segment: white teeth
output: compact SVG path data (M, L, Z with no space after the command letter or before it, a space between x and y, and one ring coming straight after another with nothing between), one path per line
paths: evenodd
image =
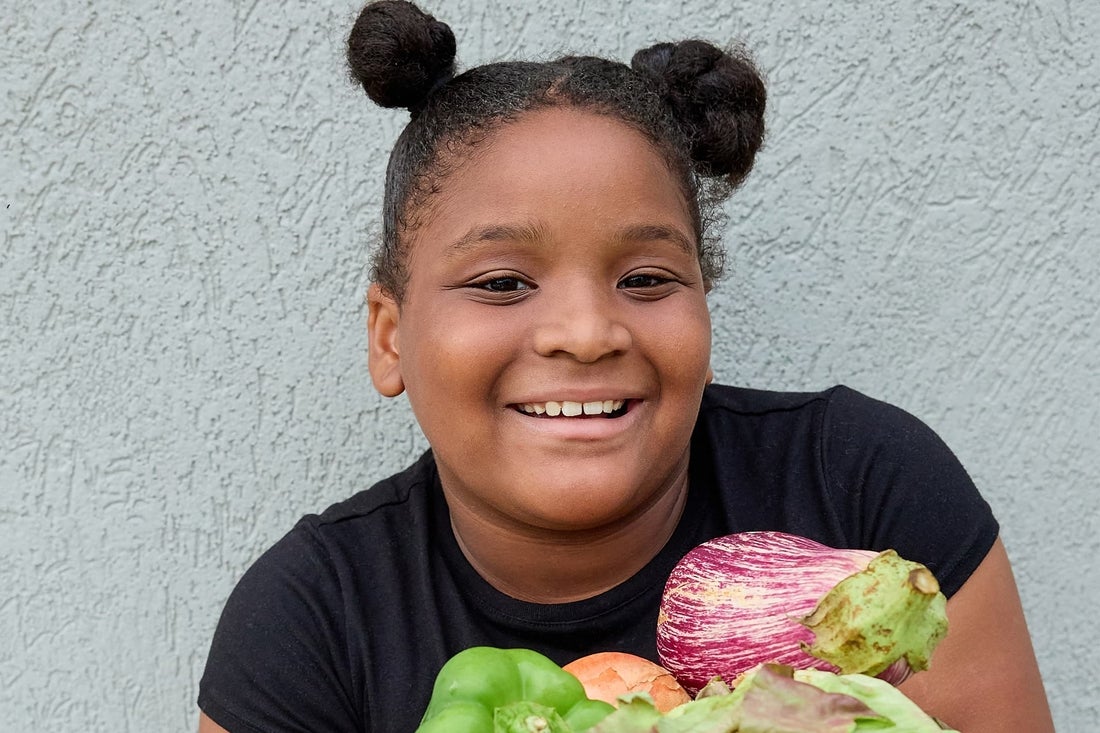
M621 409L625 405L625 400L604 400L587 402L563 401L559 402L551 401L544 403L525 403L518 405L519 409L528 414L555 417L562 415L568 417L574 417L582 415L592 415L609 414Z

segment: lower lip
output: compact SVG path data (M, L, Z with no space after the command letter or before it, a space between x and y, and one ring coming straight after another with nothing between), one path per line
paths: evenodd
M533 416L511 408L507 408L520 422L524 429L559 440L585 442L609 440L620 436L630 429L643 408L643 401L631 401L625 414L615 418L599 417L558 417L550 418Z

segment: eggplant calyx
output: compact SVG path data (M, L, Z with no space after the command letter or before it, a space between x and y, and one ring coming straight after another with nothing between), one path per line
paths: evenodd
M946 600L935 577L924 565L900 558L894 550L886 550L871 560L866 569L845 578L824 596L812 613L800 621L815 633L814 643L802 646L806 652L835 666L844 674L877 675L902 658L914 672L926 669L933 650L947 632Z

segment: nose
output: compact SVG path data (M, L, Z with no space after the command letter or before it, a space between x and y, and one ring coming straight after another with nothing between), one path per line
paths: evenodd
M585 288L571 290L547 301L543 314L535 329L535 350L542 356L565 354L583 363L592 363L610 355L619 354L629 350L632 344L631 331L614 307L615 294L604 294Z

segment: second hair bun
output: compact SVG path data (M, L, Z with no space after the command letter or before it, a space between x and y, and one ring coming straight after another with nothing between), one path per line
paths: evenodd
M747 57L726 52L705 41L689 40L676 43L661 43L637 52L631 62L632 69L650 78L657 86L691 142L692 156L703 172L713 176L724 177L733 185L739 184L750 171L756 154L763 142L765 126L766 88L758 71Z
M380 106L410 109L414 112L421 108L431 92L454 76L455 38L449 26L422 11L411 3L398 0L383 0L364 6L348 38L348 62L353 78L362 85L368 96Z

